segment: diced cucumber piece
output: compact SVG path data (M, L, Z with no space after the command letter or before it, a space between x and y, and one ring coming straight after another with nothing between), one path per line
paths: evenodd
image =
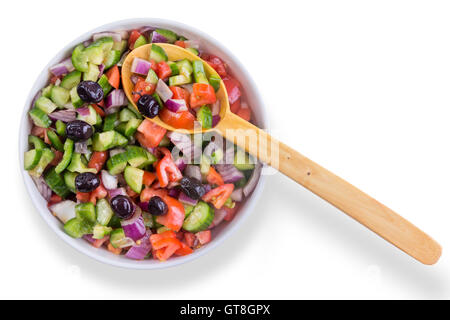
M147 75L146 80L146 82L148 82L156 85L158 81L158 77L154 70L150 68Z
M115 155L109 158L107 162L107 166L108 170L111 175L116 175L123 172L127 165L127 154L128 153L124 152Z
M50 99L43 96L42 96L38 98L35 103L35 107L36 107L48 114L54 111L58 106L51 100Z
M97 81L100 73L100 71L97 65L93 63L89 62L88 65L88 70L83 75L83 80L86 81Z
M59 137L54 131L50 130L48 130L47 133L48 138L55 149L59 151L64 151L64 148L62 143Z
M66 125L63 121L59 120L57 120L55 124L56 131L59 136L64 137L66 136Z
M125 108L120 111L119 118L120 122L126 122L130 120L131 119L136 119L136 117L134 113L130 110L127 108Z
M144 163L148 161L148 156L147 158L146 150L141 147L137 146L127 146L126 151L127 149L127 155L128 163L133 167L138 167Z
M63 146L64 152L63 156L59 164L56 166L55 171L58 173L60 173L68 167L71 161L74 148L74 142L70 139L67 138Z
M103 238L111 233L112 229L111 227L104 226L100 225L96 225L93 229L93 239L103 239Z
M52 122L46 113L40 109L36 107L35 107L29 111L29 115L35 125L40 127L47 128L51 125Z
M76 108L77 108L81 107L84 103L79 96L77 92L77 87L75 87L70 90L70 96L72 105Z
M99 113L96 112L96 121L95 125L97 129L100 129L102 124L103 120Z
M245 187L245 186L247 183L247 179L244 177L242 178L236 182L234 184L236 189Z
M178 35L178 40L183 41L189 40L185 37L180 35L179 37Z
M136 40L134 44L133 49L135 49L143 45L147 44L147 42L146 38L142 35L140 35Z
M234 208L236 204L231 198L230 196L228 199L227 197L227 199L223 205L225 207L232 209Z
M155 44L152 44L151 50L150 53L150 60L154 60L157 64L158 63L162 61L168 61L168 57L166 53L163 48Z
M51 168L45 175L44 179L48 186L58 195L63 198L65 198L70 192L63 179L60 175L60 174L55 171L55 168Z
M103 74L98 81L98 84L102 87L105 98L112 89L112 87L109 82L108 79L105 74Z
M129 138L134 135L142 121L143 120L137 119L130 119L127 123L124 130L124 135Z
M160 109L161 109L165 106L164 105L162 101L158 94L156 92L152 94L152 95L158 103Z
M103 125L103 131L110 131L114 129L116 121L118 121L118 114L116 111L115 113L109 114L105 117Z
M75 181L75 177L79 174L75 172L65 171L63 176L65 184L69 189L71 191L75 193L76 193Z
M185 220L183 224L183 229L190 232L197 232L205 230L210 226L214 218L214 210L205 202L199 201L190 214Z
M185 59L181 60L176 63L179 69L180 74L185 76L186 77L190 77L193 71L193 68L191 63L188 59Z
M84 121L93 126L93 125L97 124L98 119L97 117L97 113L93 107L91 106L93 105L88 105L89 113L88 115L84 115L78 114L76 119Z
M149 228L153 228L154 226L153 216L149 213L144 211L142 213L142 217L144 221L144 225Z
M115 248L122 248L126 246L132 245L132 243L130 243L130 241L125 235L123 228L118 228L114 230L113 230L110 235L110 241L111 245Z
M55 86L52 88L51 95L51 99L58 107L62 107L69 102L70 94L69 90L59 86Z
M112 50L107 53L107 54L104 61L105 70L109 69L110 68L119 62L121 57L121 51L117 50Z
M103 61L106 55L112 48L114 44L113 39L110 37L105 37L97 40L93 43L88 46L85 50L85 52L88 57L88 61L96 65L100 65Z
M147 166L152 164L158 160L154 155L146 150L145 151L147 157L147 161L146 161L139 166L140 170L141 169Z
M234 166L239 170L245 171L246 170L253 170L255 166L255 160L249 156L246 152L239 148L235 154L234 161Z
M191 52L192 53L197 56L199 55L199 51L197 49L193 48L186 48L186 50Z
M92 225L96 224L96 213L94 204L91 202L88 202L84 203L80 203L75 206L75 213L77 218L81 220L85 221Z
M209 83L214 89L216 93L220 88L220 84L221 80L220 77L219 77L212 75L209 79Z
M123 135L125 135L126 124L128 123L123 122L119 124L118 124L115 129L118 132Z
M115 147L124 146L128 143L128 139L116 131L114 130L110 130L112 131L108 131L94 134L93 143L93 150L96 151L105 151L111 148Z
M64 228L65 232L70 236L74 238L80 238L84 235L89 233L92 228L88 223L84 221L77 218L73 218L71 219L65 223Z
M204 129L208 129L212 127L212 113L211 108L207 105L203 105L205 106L200 107L198 111L197 112L197 121L199 121Z
M50 149L46 148L42 149L42 155L38 163L33 169L28 171L30 175L36 177L40 177L46 168L54 158L54 154Z
M125 51L127 49L128 45L128 41L124 39L119 42L114 42L112 49L112 50L119 51L121 53Z
M194 78L196 83L202 83L209 84L209 82L206 76L204 69L203 62L198 60L192 62Z
M174 76L179 75L180 71L177 64L176 63L172 61L168 61L168 65L170 66L171 70L171 75Z
M132 111L135 115L137 119L141 119L142 121L143 117L142 116L136 108L130 103L129 102L127 108Z
M100 225L107 226L109 223L114 213L109 203L106 199L101 199L99 200L98 200L96 205L97 217L97 221Z
M43 149L48 147L47 144L45 144L43 140L38 137L37 137L33 135L29 135L28 138L28 142L33 145L35 149Z
M166 38L167 39L169 43L173 43L178 40L178 35L172 31L171 30L163 29L156 29L155 31Z
M121 226L121 220L118 216L114 214L111 219L108 225L109 226L115 229L116 228L120 228Z
M167 231L171 231L171 229L165 226L163 226L158 228L157 229L157 234L159 234L163 233Z
M51 94L51 91L54 85L52 84L50 84L42 90L42 96L48 98L50 98Z
M68 90L70 90L74 87L75 87L80 83L81 79L81 72L77 70L75 70L65 75L61 82L60 86Z
M185 218L187 218L192 212L194 210L194 206L185 204L183 204L185 211Z
M191 75L187 77L187 76L180 74L181 75L173 76L169 77L169 86L178 86L191 83L192 81Z
M72 63L76 70L83 72L87 72L88 70L88 57L85 52L85 48L83 44L79 44L79 45L75 47L72 53L72 58L71 56Z
M124 171L124 176L125 180L130 187L133 191L139 194L141 192L142 188L144 171L140 169L129 166L127 166Z
M80 153L73 152L70 164L67 168L68 171L82 173L86 172L97 173L97 170L93 168L88 168L85 160Z
M38 164L43 152L42 153L42 149L33 149L26 152L25 151L24 158L24 166L25 170L30 170L36 167L37 163Z

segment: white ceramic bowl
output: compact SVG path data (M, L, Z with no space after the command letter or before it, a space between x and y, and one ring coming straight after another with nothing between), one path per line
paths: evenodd
M32 127L27 115L31 103L37 92L47 84L49 77L49 67L59 62L70 54L71 50L78 44L90 38L92 34L96 32L116 30L127 30L147 26L153 26L172 30L190 39L200 39L200 48L209 53L215 54L224 60L229 66L233 74L243 85L244 94L252 110L257 125L266 129L266 119L263 104L257 89L249 74L235 56L223 46L210 36L192 27L173 21L149 18L141 18L118 21L96 28L85 33L64 47L44 68L34 84L29 94L24 107L19 135L19 141L20 163L23 163L23 153L28 150L27 137ZM122 256L117 256L104 249L93 248L87 241L72 238L65 233L59 220L51 214L47 208L47 203L41 196L32 180L26 171L22 169L22 173L27 190L36 208L52 230L58 234L60 238L79 251L99 261L115 266L134 269L154 269L165 268L181 264L195 259L211 250L221 243L235 231L252 211L261 194L264 182L264 176L261 176L257 186L252 194L241 207L235 218L229 223L224 223L213 230L213 237L211 242L188 256L172 258L165 262L160 262L153 259L141 261L135 261ZM46 229L41 232L48 232Z

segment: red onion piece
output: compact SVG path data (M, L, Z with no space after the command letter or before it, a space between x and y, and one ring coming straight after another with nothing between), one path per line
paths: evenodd
M221 163L226 164L233 164L234 162L234 147L230 147L225 150L223 160Z
M190 135L185 134L176 132L168 132L167 136L175 146L176 148L182 152L184 157L186 157L187 162L191 161L191 160L200 156L201 156L202 152L201 148L195 145L192 140L191 141Z
M124 91L121 89L115 89L106 97L105 104L105 108L107 109L116 107L120 107L126 105L127 105L127 100Z
M219 123L221 119L220 115L214 115L212 118L212 127L214 127Z
M233 183L238 181L244 177L244 174L231 164L219 164L214 167L218 170L218 171L226 183Z
M130 79L133 84L135 84L139 81L140 77L136 75L131 75Z
M165 106L168 109L173 112L179 112L188 110L187 106L186 105L186 101L183 99L169 99L165 102Z
M243 193L243 189L241 188L237 188L239 189L234 189L234 190L230 196L233 201L241 202L242 201L244 197Z
M76 112L73 110L63 110L59 111L53 112L48 115L52 120L59 120L64 122L68 122L72 121L76 119Z
M83 235L82 238L92 244L95 242L95 239L94 239L92 234L85 234L87 235Z
M214 218L211 224L208 228L209 229L211 229L219 225L223 220L227 214L227 211L223 208L219 209L215 209L214 216Z
M152 33L156 28L152 26L144 26L139 29L138 28L139 33L140 33L147 37L147 39L150 35L150 33Z
M149 61L139 58L134 58L131 68L131 72L138 74L145 75L147 75L151 67L151 63Z
M259 162L257 162L250 178L246 185L244 186L243 191L245 197L248 197L255 188L259 179L262 169L262 164Z
M120 33L114 32L99 32L101 33L97 33L93 34L93 41L97 41L99 39L106 37L112 37L113 41L116 42L120 42L122 39L122 37Z
M118 195L122 195L127 196L126 190L123 188L119 188L115 189L112 189L108 190L108 194L111 199Z
M73 65L71 61L71 57L70 57L68 58L67 58L61 62L55 65L50 68L50 71L53 75L58 76L69 73L70 72L74 70L74 69Z
M151 233L150 231L147 231L143 237L137 241L136 240L136 244L131 247L125 255L128 258L136 260L142 260L147 256L151 249L150 237Z
M181 157L177 159L174 162L180 171L183 172L186 167L186 164L183 158Z
M45 181L43 177L43 176L38 177L40 178L32 177L36 185L38 190L45 200L48 201L50 200L52 193L52 191Z
M144 211L148 211L148 202L142 202L138 203L139 207Z
M220 111L220 108L221 104L219 99L218 98L214 104L212 104L211 109L213 117L215 115L219 115Z
M192 48L199 49L200 43L198 40L186 40L188 41L184 41L186 45L187 48Z
M178 200L183 203L188 205L195 206L198 202L198 200L195 200L187 196L184 192L180 192L179 197L178 195Z
M129 32L126 30L117 30L113 32L120 34L121 38L124 39L124 40L129 38Z
M123 223L129 221L127 220L123 220L122 223L122 227L124 231L126 237L128 237L136 241L140 239L145 236L146 227L145 226L144 221L141 215L139 215L139 217L134 221L131 223L127 224ZM139 210L141 210L140 207Z
M154 43L166 43L168 42L167 38L160 34L156 31L153 31L152 33L152 37L151 42Z
M84 47L88 47L93 42L92 39L89 39L87 40L82 43Z
M89 152L87 144L87 141L83 141L79 142L76 142L75 144L74 151L77 153L84 154L88 154Z
M200 167L195 165L187 165L184 171L184 175L188 177L190 177L196 179L200 181L202 180L202 176L201 174Z
M101 171L101 176L102 182L105 188L109 190L114 189L116 189L118 185L118 180L117 176L115 176L111 175L108 171L104 170Z
M185 89L190 93L194 92L193 91L193 84L185 84L180 86Z
M75 209L76 205L77 204L73 201L69 200L66 200L59 202L50 206L49 209L58 219L64 223L65 223L71 219L76 217Z
M105 65L103 64L101 64L98 66L99 70L100 74L99 72L98 78L102 77L103 74L105 69Z
M206 194L207 192L211 191L212 187L211 185L207 184L203 184L203 186L205 189Z
M179 194L180 194L180 190L177 188L173 188L169 190L168 194L169 196L174 198L178 198Z
M156 92L162 100L164 102L165 102L173 96L173 93L167 85L163 80L159 79L157 83L156 90Z
M81 108L77 108L76 111L82 116L89 116L90 112L89 108L87 107L83 107Z
M121 67L123 64L123 63L128 55L130 51L128 49L127 51L123 53L118 63L117 62L117 66Z

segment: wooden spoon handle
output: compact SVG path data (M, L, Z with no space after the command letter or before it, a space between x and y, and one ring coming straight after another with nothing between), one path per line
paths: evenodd
M224 137L238 145L263 162L277 169L284 174L322 198L394 245L422 263L430 265L437 262L441 254L441 246L433 239L404 218L344 180L299 153L286 145L278 141L262 130L230 112L220 122L216 128Z

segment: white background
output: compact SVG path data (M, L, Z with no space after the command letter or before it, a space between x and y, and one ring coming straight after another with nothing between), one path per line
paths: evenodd
M1 161L1 217L0 298L146 298L150 299L329 298L450 298L450 260L445 250L450 246L450 168L450 32L450 3L442 1L168 1L10 1L0 12L1 47L0 58L2 64L0 82L2 101L1 131L3 150ZM20 175L17 151L17 137L24 100L40 71L52 56L71 40L90 29L115 20L146 16L178 20L204 30L232 50L252 75L264 97L273 134L312 159L351 182L404 216L438 240L444 248L443 257L435 267L423 266L379 238L337 210L280 174L269 177L262 197L255 211L238 231L222 245L199 260L172 269L155 271L130 271L107 266L82 255L61 241L42 220L30 202Z

